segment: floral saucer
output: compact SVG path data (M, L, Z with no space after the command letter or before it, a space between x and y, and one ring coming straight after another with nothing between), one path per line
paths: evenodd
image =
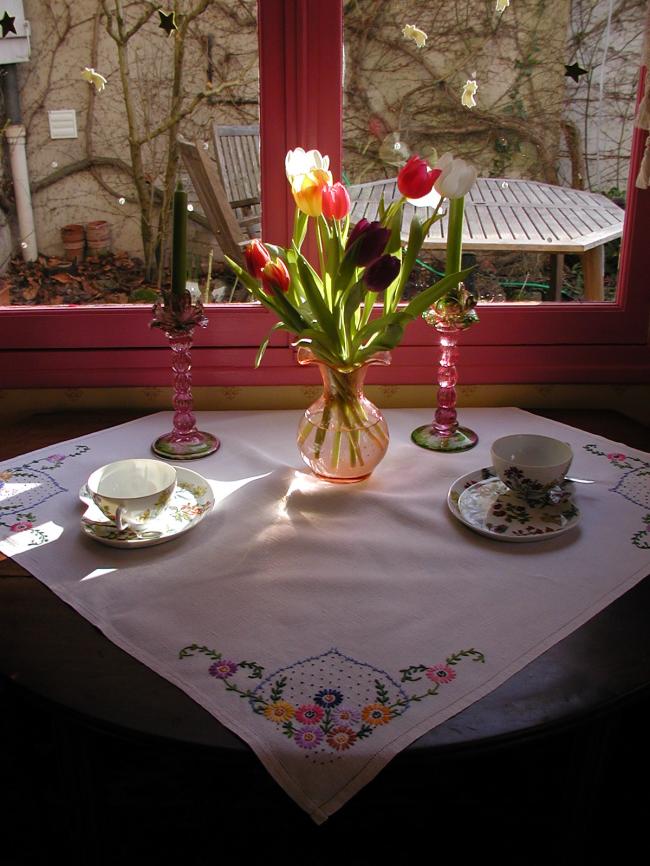
M570 483L565 482L557 499L539 503L532 504L511 492L494 474L490 467L470 472L456 480L449 489L447 501L452 514L459 520L478 533L497 540L509 542L531 542L549 539L569 531L578 524L580 517L579 511L571 497Z
M81 520L81 528L86 535L101 543L115 547L126 548L151 546L163 543L184 533L196 525L212 510L215 500L209 483L198 473L183 467L176 467L177 477L177 486L165 510L143 530L128 529L120 532L112 521L108 520L94 503L85 484L80 489L79 498L88 507Z

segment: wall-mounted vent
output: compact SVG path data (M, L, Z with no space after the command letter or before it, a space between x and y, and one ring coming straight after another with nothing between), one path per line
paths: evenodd
M78 138L76 115L75 109L64 110L52 110L48 112L50 135L52 139Z

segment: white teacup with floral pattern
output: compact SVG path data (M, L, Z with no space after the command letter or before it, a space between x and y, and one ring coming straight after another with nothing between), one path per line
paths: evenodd
M492 465L497 476L513 492L529 501L542 500L555 488L559 488L565 478L573 457L572 449L568 444L554 438L535 434L513 434L496 440L491 447Z
M159 516L168 503L175 489L176 483L176 469L160 460L141 458L113 462L94 471L87 481L87 486L93 500L105 516L115 523L120 532L128 528L137 529L142 528Z

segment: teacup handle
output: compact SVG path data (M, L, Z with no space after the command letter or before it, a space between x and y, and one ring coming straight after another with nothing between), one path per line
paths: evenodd
M121 532L127 529L128 525L126 521L123 516L125 510L122 506L118 506L116 510L115 523L119 532Z

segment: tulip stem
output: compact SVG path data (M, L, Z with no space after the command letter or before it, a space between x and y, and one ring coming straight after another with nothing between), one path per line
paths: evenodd
M461 270L462 248L462 239L464 208L464 195L458 198L450 199L449 204L448 233L445 275L454 274Z
M315 222L315 229L318 251L320 266L320 270L325 296L325 300L331 312L333 308L331 293L327 285L327 272L325 264L323 244L322 240L321 227L318 217Z

